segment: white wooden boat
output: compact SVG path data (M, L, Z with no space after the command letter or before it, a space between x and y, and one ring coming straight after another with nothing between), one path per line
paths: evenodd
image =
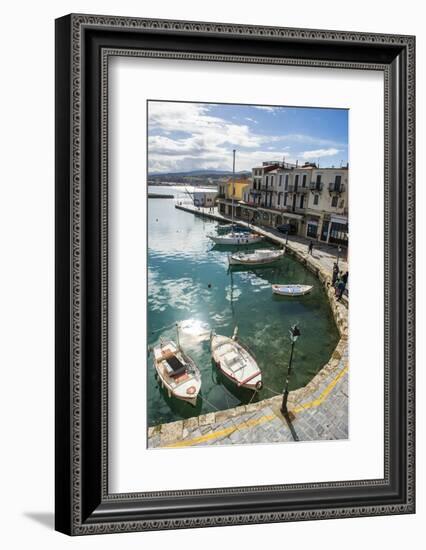
M162 386L166 388L169 397L173 396L179 399L187 402L195 406L201 386L201 375L199 369L191 358L183 352L180 346L170 340L160 342L160 345L153 348L154 358L154 366L161 382Z
M237 342L235 332L232 338L211 332L211 353L214 361L222 373L238 387L242 387L257 391L262 388L262 374L255 358L241 343Z
M228 257L229 263L231 265L245 265L249 266L264 265L272 263L278 260L284 256L286 250L263 249L259 249L250 253L240 252L232 254Z
M212 240L217 244L226 245L247 245L254 244L260 242L264 237L260 235L255 233L240 232L236 231L232 231L224 235L220 235L216 236L211 235L210 238Z
M273 293L283 296L300 296L308 294L312 290L313 286L311 285L289 284L285 285L273 284L272 289Z

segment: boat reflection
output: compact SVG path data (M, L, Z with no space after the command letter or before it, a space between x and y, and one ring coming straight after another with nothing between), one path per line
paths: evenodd
M159 378L156 373L155 378L156 391L159 391L160 395L167 405L171 411L179 417L184 418L188 418L199 415L201 414L202 404L202 387L197 399L195 406L189 403L176 398L177 397L171 396L169 397L168 393L167 388L163 387Z
M234 398L238 401L238 404L245 404L257 402L259 399L259 392L243 387L239 387L225 376L216 365L213 358L211 362L212 366L212 375L214 383L223 386L224 391L229 393ZM237 406L235 405L229 405L232 406Z

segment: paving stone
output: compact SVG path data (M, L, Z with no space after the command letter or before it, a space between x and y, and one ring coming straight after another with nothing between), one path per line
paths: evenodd
M176 422L166 423L161 425L161 446L167 445L171 443L182 439L183 425L183 421L178 421Z
M209 424L214 424L215 420L215 414L213 411L212 413L208 413L200 416L198 418L198 422L200 426L211 425Z
M155 435L148 439L148 448L156 448L160 446L160 435Z

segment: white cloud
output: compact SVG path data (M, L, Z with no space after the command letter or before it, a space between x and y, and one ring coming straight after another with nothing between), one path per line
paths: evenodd
M334 148L331 148L327 149L320 149L302 152L300 155L303 159L316 159L329 156L335 156L341 150Z
M186 171L197 169L232 169L232 149L237 148L236 171L249 170L267 160L282 160L285 155L286 162L295 162L297 157L294 146L316 149L302 152L298 159L313 159L336 154L345 145L303 134L293 134L269 135L258 133L248 122L258 122L250 117L225 119L214 115L210 104L150 101L148 106L149 124L148 154L149 172L163 172ZM275 107L257 106L257 109L269 111L279 110Z
M148 144L150 172L181 171L196 169L232 169L232 148L238 149L236 170L251 170L252 166L261 162L262 153L259 149L281 139L280 137L259 134L251 130L246 123L235 123L212 115L210 106L205 104L164 102L149 102L149 137ZM169 137L172 132L178 132L177 137L173 138ZM282 151L277 151L278 158L282 158ZM266 156L271 155L270 150Z
M254 108L261 110L267 111L270 112L275 112L279 109L278 107L266 106L254 106Z

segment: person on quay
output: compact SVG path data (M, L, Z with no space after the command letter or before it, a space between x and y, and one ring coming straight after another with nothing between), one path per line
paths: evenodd
M308 250L308 254L313 255L313 244L312 239L309 243Z
M348 278L348 272L346 272L339 280L337 287L337 300L340 300L342 297L345 290Z
M338 279L339 271L337 263L335 262L333 266L332 282L332 286L335 286L337 279Z

